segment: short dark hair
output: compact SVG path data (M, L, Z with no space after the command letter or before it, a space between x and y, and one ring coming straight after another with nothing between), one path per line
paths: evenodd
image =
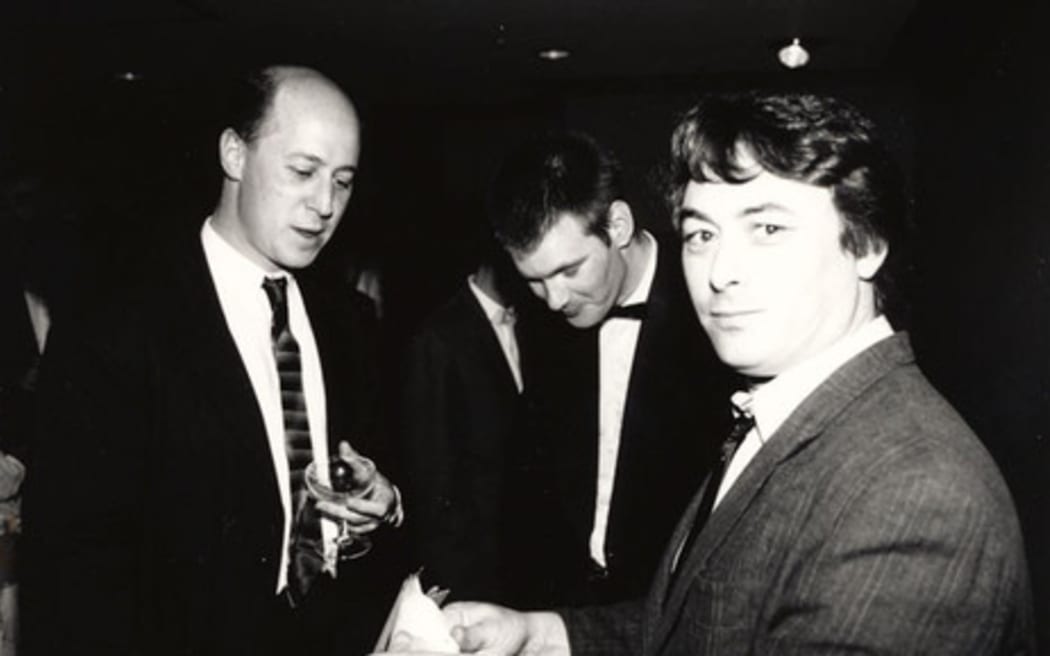
M528 251L535 247L562 214L569 213L583 220L587 233L597 236L606 244L610 243L608 232L610 205L622 197L620 165L614 156L590 137L579 132L553 132L531 138L506 158L496 177L490 192L488 213L494 236L505 249Z
M262 68L254 68L243 73L232 81L230 85L225 119L227 127L232 128L246 143L253 143L260 135L260 131L273 105L282 78L279 74L279 67L270 66Z
M681 118L672 135L668 196L674 208L680 207L687 183L715 180L738 184L753 178L756 172L745 168L742 155L775 175L831 190L833 201L843 220L842 247L857 257L891 245L885 262L875 277L876 301L882 311L896 289L910 220L903 174L896 161L877 134L873 122L853 106L838 99L806 94L754 92L712 94L703 98Z

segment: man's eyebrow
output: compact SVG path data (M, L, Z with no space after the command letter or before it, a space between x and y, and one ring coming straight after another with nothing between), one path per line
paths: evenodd
M785 212L789 211L788 208L778 203L772 202L761 203L761 204L745 208L740 214L742 216L748 216L769 211L781 211Z
M300 152L296 151L289 154L289 157L296 158L306 159L312 163L318 164L322 164L323 160L318 156L310 153L304 152Z
M547 273L536 276L525 277L527 281L540 281L554 276L567 270L580 265L587 259L586 254L572 261L566 263Z
M709 220L707 216L694 208L685 206L675 209L674 218L679 223L687 219Z
M311 153L299 152L292 152L288 157L305 159L312 164L319 166L324 165L325 161L320 157ZM336 168L336 171L342 171L357 172L357 166L348 164Z

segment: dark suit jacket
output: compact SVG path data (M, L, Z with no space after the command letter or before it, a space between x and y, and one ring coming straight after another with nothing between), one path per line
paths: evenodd
M807 398L763 447L722 501L675 572L671 571L674 553L693 522L700 495L695 497L669 544L644 607L569 613L574 654L767 654L778 653L983 654L1033 653L1030 593L1019 525L1009 493L989 455L960 417L929 384L917 368L905 334L899 334L869 348L844 365Z
M276 637L270 633L283 526L278 487L264 425L251 384L228 329L196 234L170 262L157 262L158 278L119 298L94 315L55 331L42 370L40 430L25 496L26 552L31 559L24 583L25 644L30 653L184 654L265 653ZM364 453L376 454L372 373L373 321L342 296L328 295L299 276L324 372L331 439L351 438ZM335 598L348 589L367 597L383 546L377 543L374 553L341 571L339 582L318 584L318 595ZM350 607L339 607L342 637L363 646L378 633L381 617L355 616ZM332 614L341 602L333 601L312 607L311 618ZM369 605L385 611L382 598Z
M540 415L534 447L531 483L522 487L530 497L522 500L524 524L540 543L535 549L544 555L521 571L535 604L603 603L638 596L646 590L668 538L687 501L710 467L730 422L728 374L716 358L698 322L685 289L677 243L660 243L657 268L648 301L648 314L641 324L625 404L605 548L608 571L595 577L589 554L589 538L593 523L598 467L598 416L599 412L598 327L580 331L558 319L558 327L533 348L544 361L527 393ZM538 500L531 499L541 480L546 481L542 495L545 511L536 511Z
M508 452L514 448L513 437L520 420L522 400L493 328L466 282L449 301L428 318L410 343L406 356L400 417L402 457L406 467L402 477L406 519L416 563L424 568L424 581L450 588L455 599L490 599L507 603L502 582L505 575L504 521L517 521L505 512L504 493Z

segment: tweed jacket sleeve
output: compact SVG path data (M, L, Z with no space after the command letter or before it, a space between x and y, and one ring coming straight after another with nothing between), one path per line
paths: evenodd
M639 654L641 650L643 603L639 600L618 603L612 605L558 610L565 623L568 631L572 656L625 656Z

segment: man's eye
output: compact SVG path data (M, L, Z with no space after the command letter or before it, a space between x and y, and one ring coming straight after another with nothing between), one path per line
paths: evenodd
M683 244L689 249L694 250L702 247L716 237L715 233L711 230L701 228L684 232L682 236Z
M788 227L783 225L767 223L756 224L755 228L757 235L757 239L761 242L771 243L778 242L788 233Z
M353 178L336 178L334 181L335 185L341 189L348 190L352 188L353 184Z
M575 265L563 270L563 274L567 277L571 278L576 276L580 269L580 265Z
M295 176L302 179L306 179L310 178L313 174L313 169L306 169L291 167L291 170Z

